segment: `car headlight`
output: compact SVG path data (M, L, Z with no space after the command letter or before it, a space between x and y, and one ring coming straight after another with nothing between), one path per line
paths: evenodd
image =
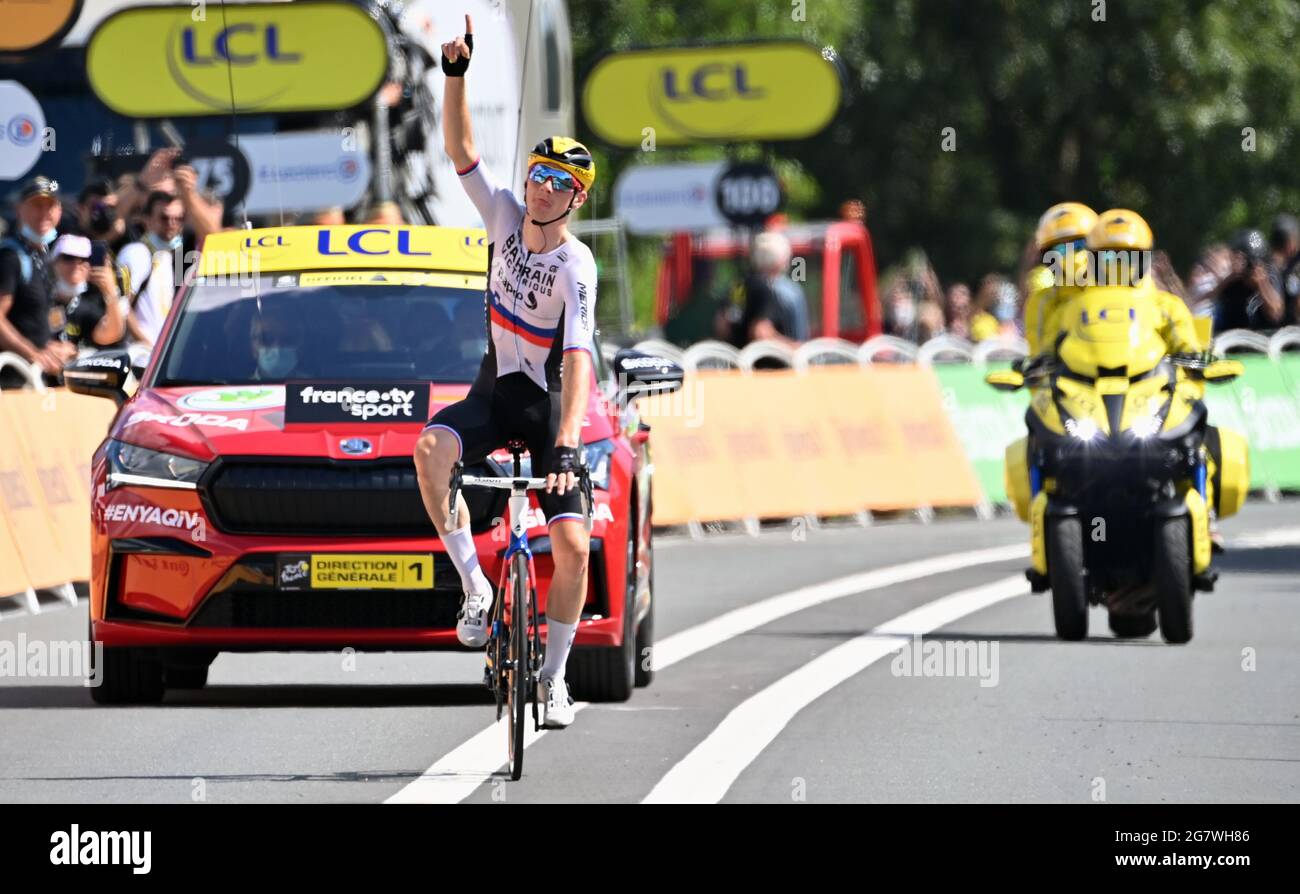
M109 471L107 485L109 489L124 485L135 485L182 489L195 489L198 481L210 464L195 459L162 452L119 441L111 440L106 451Z
M609 490L609 486L611 463L611 458L615 448L615 443L611 438L584 445L584 460L589 472L593 487Z
M1098 434L1098 428L1095 422L1090 419L1074 420L1076 419L1067 419L1064 424L1067 433L1079 440L1087 442L1093 440Z
M610 473L610 459L615 448L615 443L611 438L584 445L584 462L588 469L593 487L608 490ZM521 458L520 472L523 477L532 477L533 473L530 455ZM502 475L509 476L511 472L511 459L501 461ZM544 477L545 471L539 471L539 477Z

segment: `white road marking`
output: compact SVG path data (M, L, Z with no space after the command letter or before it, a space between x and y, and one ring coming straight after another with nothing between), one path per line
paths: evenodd
M732 611L674 635L655 646L652 659L658 671L698 653L765 624L816 605L884 587L960 569L1021 558L1030 553L1026 544L1014 544L929 558L852 575L784 593ZM503 721L486 728L438 760L417 778L387 799L385 803L456 803L468 797L478 786L492 778L506 760L506 734ZM525 743L526 748L545 734L531 732L531 720ZM588 707L586 702L575 704L575 714Z
M715 803L720 800L747 766L777 737L798 712L841 683L878 661L909 644L912 636L924 634L1000 602L1030 592L1024 577L1016 575L979 587L953 593L905 613L821 655L751 697L729 713L719 726L666 774L644 799L643 803Z
M1230 550L1235 548L1240 549L1265 548L1280 546L1293 546L1300 545L1300 527L1291 527L1269 531L1242 535L1226 539L1226 547Z

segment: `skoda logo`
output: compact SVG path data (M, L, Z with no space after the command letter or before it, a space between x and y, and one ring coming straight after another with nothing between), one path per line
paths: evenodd
M342 452L349 455L358 456L370 454L373 450L373 446L369 440L362 438L349 438L341 441L340 446Z

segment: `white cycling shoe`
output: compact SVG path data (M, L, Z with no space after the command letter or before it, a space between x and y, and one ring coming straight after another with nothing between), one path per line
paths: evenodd
M562 729L571 725L574 719L574 703L568 692L567 686L563 678L551 678L539 681L538 699L543 705L543 716L542 727L549 729Z
M485 593L464 595L461 608L457 616L457 636L460 643L467 647L476 648L484 647L488 639L490 620L489 612L493 602L492 592Z

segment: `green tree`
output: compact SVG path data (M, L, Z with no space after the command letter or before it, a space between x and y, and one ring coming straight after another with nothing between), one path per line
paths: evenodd
M842 113L816 138L776 146L777 159L810 176L820 188L801 191L808 213L829 217L846 197L862 197L882 264L913 246L924 248L944 278L975 278L988 270L1012 271L1040 212L1055 201L1078 199L1099 209L1127 206L1145 215L1179 269L1185 269L1201 245L1246 225L1264 226L1275 212L1300 208L1300 168L1291 163L1300 122L1300 72L1293 50L1300 30L1300 3L1290 0L903 0L869 3L807 0L805 21L797 21L790 2L681 2L570 0L578 84L602 53L638 46L782 36L836 48L848 73ZM610 151L607 170L614 175L640 153ZM953 151L944 151L944 133L956 139Z

